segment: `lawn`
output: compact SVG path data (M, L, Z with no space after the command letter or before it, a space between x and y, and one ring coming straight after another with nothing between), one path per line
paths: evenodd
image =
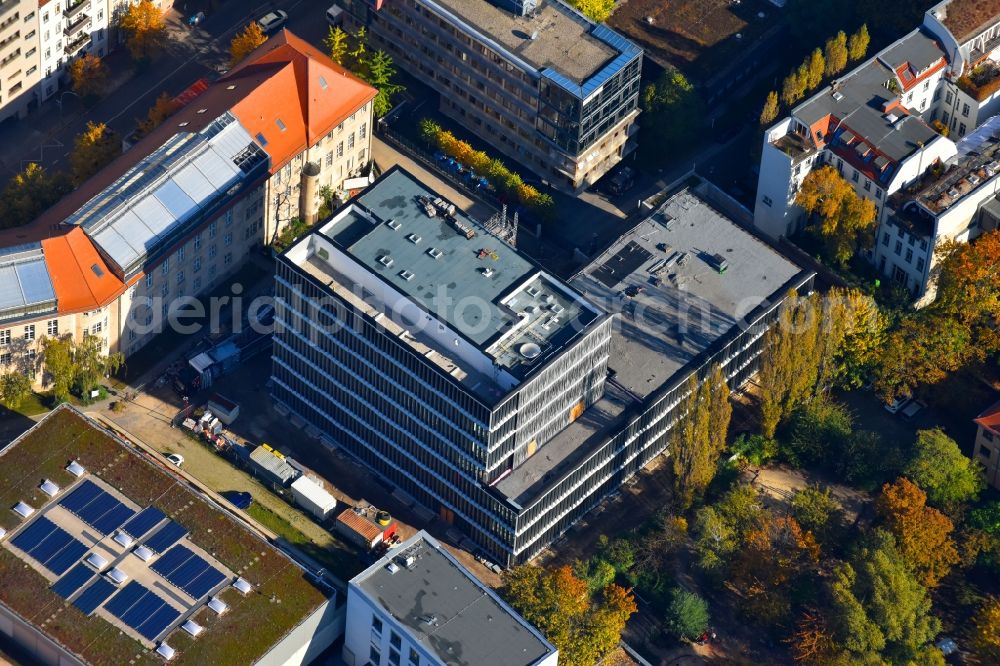
M247 513L263 526L282 537L287 542L324 566L334 575L345 581L351 579L364 568L363 563L357 558L352 549L331 537L337 545L333 548L324 548L319 546L283 518L259 503L254 503L247 509Z
M190 531L190 540L254 585L256 591L246 597L230 595L231 611L216 620L209 638L198 641L185 641L177 630L166 638L178 652L174 664L252 663L327 598L285 555L132 450L126 448L69 407L61 407L0 457L0 500L10 507L20 499L38 508L48 499L36 488L41 478L48 478L64 488L75 480L63 468L73 458L140 506L155 505ZM142 646L96 616L86 617L52 593L45 578L25 570L24 565L7 550L0 550L0 599L18 613L39 624L45 621L45 632L89 663L120 664L146 662ZM0 525L9 529L19 524L14 513L0 511Z

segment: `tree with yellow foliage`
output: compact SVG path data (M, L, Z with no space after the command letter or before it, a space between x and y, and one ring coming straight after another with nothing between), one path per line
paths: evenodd
M827 242L831 254L840 264L846 264L859 246L871 244L871 233L875 225L875 205L870 199L859 197L849 183L830 165L809 172L804 180L794 202L808 214L817 214L820 224L819 233Z
M157 99L153 106L148 111L146 119L139 121L138 126L139 133L144 136L160 125L171 115L178 109L178 101L167 93L163 92Z
M150 0L140 0L140 2L127 5L119 21L119 27L124 31L126 38L126 45L133 59L137 61L145 61L150 58L166 39L166 28L162 11Z
M603 23L610 17L616 6L616 0L571 0L571 4L580 12L597 23Z
M106 86L108 74L106 66L101 58L93 54L88 53L70 62L68 70L73 91L85 99L91 99L101 94Z
M29 163L23 170L10 179L0 194L0 229L20 226L28 223L74 188L66 173L59 171L49 172L36 163Z
M264 33L256 21L248 23L244 29L233 37L230 44L230 67L233 67L243 60L255 49L266 42L268 38Z
M983 663L1000 663L1000 597L989 596L977 613L974 618L975 631L973 640L979 656Z
M84 132L78 135L75 140L74 148L70 156L73 179L76 185L80 185L84 181L109 163L116 157L121 154L121 138L103 123L96 123L89 121Z

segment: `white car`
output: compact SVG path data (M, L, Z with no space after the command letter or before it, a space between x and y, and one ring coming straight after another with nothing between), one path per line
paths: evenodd
M183 466L184 460L183 455L173 453L166 456L167 460L171 463L179 468Z
M910 402L910 397L898 397L893 402L885 404L884 407L890 414L895 414L901 410L905 406Z
M264 15L256 22L263 32L267 34L276 31L284 26L288 19L288 15L285 11L277 10Z

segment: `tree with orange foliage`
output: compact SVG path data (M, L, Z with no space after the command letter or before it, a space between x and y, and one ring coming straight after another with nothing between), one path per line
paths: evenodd
M809 214L816 213L819 218L821 235L826 241L832 255L842 264L846 264L859 246L866 246L872 242L871 232L875 225L875 205L870 199L859 197L851 186L833 166L824 166L809 173L804 180L795 198L795 203Z
M991 230L970 243L946 242L936 252L939 265L935 311L953 317L970 328L972 347L980 359L1000 350L1000 230Z
M256 21L252 21L239 33L232 38L230 45L230 67L233 67L244 59L254 50L266 42L268 38Z
M950 534L955 529L952 521L935 509L926 506L926 493L903 476L891 484L884 485L875 505L876 511L889 531L895 538L900 553L915 570L921 583L929 587L935 587L961 559Z
M154 104L148 111L146 119L139 121L137 125L140 134L144 136L160 125L180 107L175 98L164 91L157 99Z
M592 597L586 581L576 576L568 565L549 570L530 565L521 565L504 572L501 594L526 620L538 628L560 651L560 663L572 666L592 666L616 646L628 619L637 609L632 592L614 584L609 585Z
M119 21L119 28L126 34L126 45L133 59L137 61L147 61L166 39L166 27L162 11L150 0L141 0L136 3L127 3Z
M786 642L791 646L795 662L820 663L838 650L833 635L824 616L817 609L808 609L803 611L796 625L795 633Z
M94 98L102 93L107 83L108 73L106 66L101 58L93 54L87 53L71 62L68 69L73 91L83 98Z

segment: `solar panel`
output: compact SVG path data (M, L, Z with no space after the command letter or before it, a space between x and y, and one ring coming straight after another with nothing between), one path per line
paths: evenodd
M125 624L136 629L150 617L150 615L160 609L165 602L152 592L147 590L146 594L138 601L126 612L120 618Z
M30 525L20 532L17 536L12 539L11 543L23 551L29 552L51 534L54 529L56 529L56 525L43 516L38 518Z
M177 587L182 588L210 569L210 565L203 559L199 556L195 555L186 562L168 577L169 582Z
M53 530L49 534L49 535L29 551L29 555L43 564L44 564L53 557L73 540L73 537L60 528L53 526Z
M90 614L97 608L116 591L115 585L100 577L72 603L86 615Z
M77 513L93 499L104 492L97 485L88 479L79 484L74 490L58 503L73 513Z
M137 582L133 581L125 586L113 599L106 604L105 609L113 615L120 618L138 601L149 591L145 587Z
M88 581L94 576L94 572L85 565L79 563L52 586L52 590L62 598L67 599L83 586Z
M159 523L166 515L158 508L150 506L143 510L126 523L121 529L128 534L137 539L144 535Z
M103 534L108 535L134 516L135 512L124 504L119 503L93 524L93 527Z
M193 556L193 552L183 546L175 546L160 557L151 567L152 570L165 577L174 571L190 558Z
M94 499L78 512L80 518L93 527L100 518L120 504L113 496L103 493Z
M87 547L75 539L62 550L45 564L48 569L57 575L61 575L75 563L79 561L87 551Z
M182 526L174 521L170 521L150 538L144 542L147 547L156 552L161 553L174 544L187 534L187 530Z
M195 579L183 587L184 591L190 596L195 599L199 599L225 580L226 576L221 572L213 567L211 567Z
M179 612L168 605L164 604L160 609L156 611L144 622L136 628L139 633L148 640L153 641L172 623L180 616Z

